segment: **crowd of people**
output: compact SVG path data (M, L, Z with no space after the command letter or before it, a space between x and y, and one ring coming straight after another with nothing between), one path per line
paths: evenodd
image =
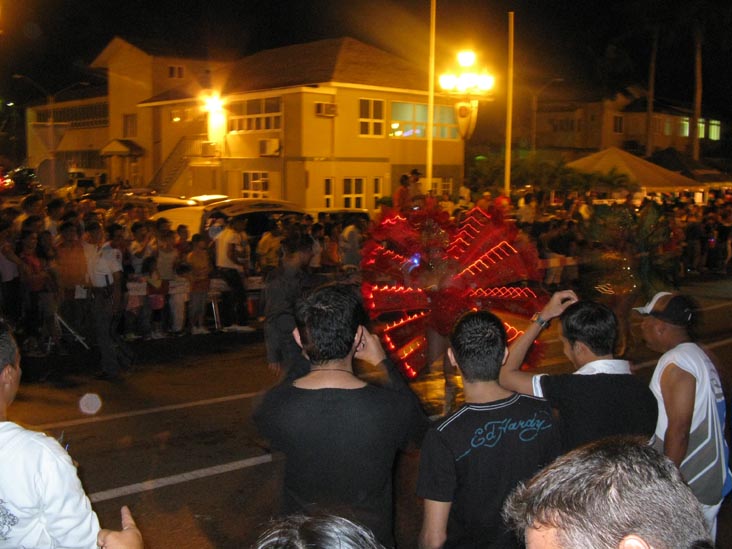
M280 519L263 533L256 548L297 547L299 542L319 547L394 547L393 474L398 452L421 451L416 493L424 502L419 547L520 547L525 541L533 549L616 548L695 549L713 547L719 505L732 488L724 431L726 406L719 375L707 354L690 339L697 308L687 296L661 291L636 312L642 316L641 333L648 347L662 354L649 387L634 377L627 361L614 357L620 327L616 314L604 305L580 298L573 290L558 290L509 348L504 323L490 311L469 311L454 324L445 358L462 376L466 404L430 426L419 401L370 328L357 286L328 278L326 235L339 231L310 221L274 224L251 251L244 218L234 217L223 227L190 236L187 227L141 219L132 206L102 215L89 205L40 200L27 198L20 213L0 218L2 310L23 337L25 352L37 353L43 340L60 345L59 316L80 327L88 314L100 353L102 376L115 380L128 359L125 340L168 332L199 334L207 330L204 311L214 270L226 283L229 331L250 331L246 279L255 266L264 272L265 338L269 367L283 376L254 413L254 422L273 448L286 456ZM140 549L143 540L128 509L122 508L122 531L101 530L68 455L56 441L8 421L6 413L20 386L20 352L9 327L2 325L0 337L0 537L14 546L66 546ZM521 370L532 342L557 318L564 353L576 369L572 374L549 375ZM367 226L354 218L338 236L339 261L333 268L345 277L358 272L359 251ZM379 383L363 381L354 367L356 361L368 362L380 372Z
M276 220L255 244L246 233L246 217L211 216L204 230L183 225L173 227L166 218L150 219L147 211L130 202L108 210L99 210L91 200L72 201L32 194L25 198L19 208L7 207L0 210L0 311L14 329L26 356L44 356L51 352L67 353L76 340L95 341L101 354L101 374L114 379L132 358L127 344L138 339L160 339L173 336L207 334L213 329L244 333L256 330L251 321L263 314L267 304L256 305L246 290L249 277L259 275L265 280L280 267L287 241L294 235L305 235L312 246L306 266L307 271L330 274L358 270L366 223L357 219L339 223L324 219L318 224L310 217Z

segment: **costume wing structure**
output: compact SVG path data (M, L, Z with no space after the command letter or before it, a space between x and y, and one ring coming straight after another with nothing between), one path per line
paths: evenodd
M522 240L513 225L496 219L480 208L473 208L458 226L453 225L444 212L421 210L407 216L397 215L388 216L372 231L371 238L364 246L361 266L363 277L362 293L367 311L374 322L386 348L408 377L413 378L426 364L427 335L430 330L446 336L458 318L469 310L488 309L502 317L504 313L528 318L545 303L546 297L529 288L528 283L539 279L536 263L536 249L530 242ZM504 320L510 342L522 333Z

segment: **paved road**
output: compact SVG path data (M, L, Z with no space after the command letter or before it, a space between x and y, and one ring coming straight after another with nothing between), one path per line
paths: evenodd
M87 372L89 356L80 353L57 364L45 381L25 382L11 412L11 419L64 438L80 467L80 476L104 525L116 525L119 505L130 504L145 535L147 548L243 548L255 538L258 526L276 511L282 474L282 460L272 456L250 422L251 411L264 390L275 381L266 368L261 334L223 334L144 343L135 347L140 357L130 378L119 386L92 379ZM689 286L706 310L702 333L720 359L720 368L728 382L732 375L732 281ZM397 536L401 547L413 547L421 517L420 502L413 496L418 454L404 455L399 465L397 492ZM441 410L441 379L437 373L421 377L414 385L430 414ZM545 334L544 368L560 372L568 368L553 330ZM732 506L725 508L721 524L720 547L732 546ZM79 411L79 402L87 392L99 395L103 407L93 416ZM654 355L637 346L632 357L643 375L650 375ZM32 379L45 370L49 363L25 359L23 367Z

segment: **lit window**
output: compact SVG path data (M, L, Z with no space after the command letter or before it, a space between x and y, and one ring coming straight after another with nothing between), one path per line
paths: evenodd
M385 123L384 116L384 101L373 99L359 99L359 135L364 136L383 136Z
M705 130L706 124L704 119L699 119L698 122L698 137L701 139L705 138Z
M688 117L685 117L680 120L679 131L679 135L683 137L688 137L689 135L690 122Z
M132 138L137 136L137 114L123 114L123 138Z
M435 107L434 124L434 132L433 137L436 139L458 139L459 135L457 123L455 117L455 111L452 106L436 105Z
M172 109L170 113L170 121L174 123L181 122L187 122L191 120L191 113L190 109L184 108L186 109Z
M358 177L353 178L343 178L343 208L363 208L364 202L364 178Z
M269 176L268 172L243 172L242 190L241 193L242 198L269 198Z
M615 115L614 117L613 115L613 132L617 134L622 134L623 132L623 116L619 115Z
M708 138L711 140L720 140L721 132L721 124L719 120L710 120L709 125Z
M397 102L392 102L391 109L392 120L390 136L408 138L426 138L426 132L427 112L426 105L420 104Z
M427 105L418 103L392 102L391 107L391 122L389 135L393 137L414 138L426 138L428 111ZM433 137L439 139L459 139L458 127L453 106L436 105L434 115L434 130Z
M263 98L232 102L228 106L229 115L228 122L228 132L255 131L269 131L281 129L282 118L281 97L268 97Z

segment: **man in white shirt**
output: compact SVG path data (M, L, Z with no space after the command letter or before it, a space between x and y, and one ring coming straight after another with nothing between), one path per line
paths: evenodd
M20 355L15 341L6 324L0 322L0 547L56 547L93 549L96 545L99 522L81 485L71 458L56 440L41 433L30 431L8 420L7 412L17 393L21 376Z
M662 353L651 380L650 387L658 401L658 421L652 445L675 463L694 494L702 505L710 536L714 539L716 535L716 519L723 497L732 491L732 482L728 462L728 453L723 432L725 422L726 406L719 376L715 366L703 350L691 340L689 330L694 321L696 307L692 300L684 295L659 292L645 306L634 309L644 316L641 326L642 336L649 348Z
M104 231L98 222L90 222L86 228L86 239L83 243L87 266L87 274L91 296L91 312L94 325L95 340L100 352L101 378L113 381L119 380L121 367L129 358L117 333L117 323L122 312L122 277L123 273L122 260L122 248L124 244L124 230L122 226L113 223L108 229L110 240L104 243Z
M0 547L92 549L103 546L142 549L142 538L127 507L122 508L122 531L100 530L99 521L84 491L71 458L56 440L41 433L28 430L8 420L8 410L18 392L22 372L18 346L6 323L0 321Z
M216 246L216 265L230 289L229 298L223 300L224 321L227 325L223 331L254 332L253 328L248 326L248 305L246 285L247 276L250 269L250 247L245 229L247 221L245 217L239 216L231 219L228 225L215 240Z

